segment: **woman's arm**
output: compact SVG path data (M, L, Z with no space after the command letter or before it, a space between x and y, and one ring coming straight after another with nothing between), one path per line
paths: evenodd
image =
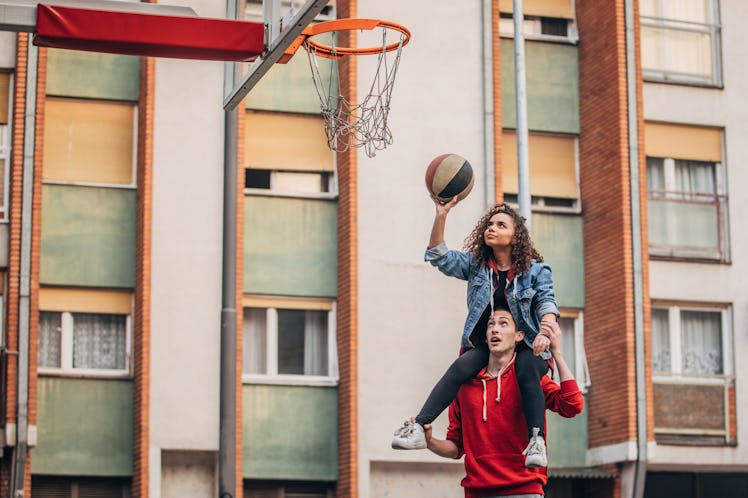
M435 216L429 241L428 249L431 249L444 242L444 233L447 216L452 207L456 205L458 201L456 195L447 203L443 204L433 196L432 199L435 205Z

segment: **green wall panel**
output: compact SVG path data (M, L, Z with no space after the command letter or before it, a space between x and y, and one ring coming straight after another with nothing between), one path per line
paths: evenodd
M582 219L581 215L576 215L533 213L532 218L532 234L537 249L552 268L557 302L561 307L584 308L584 272Z
M244 291L248 293L315 297L335 297L337 293L337 207L336 201L328 200L254 196L246 196L244 200L245 214L244 239Z
M137 101L139 97L139 69L140 59L136 56L110 54L57 49L49 49L47 63L47 87L46 91L48 95L132 101Z
M132 380L95 379L81 379L58 377L40 377L38 381L38 445L33 450L31 470L33 474L91 476L132 476L133 404Z
M136 190L125 189L70 186L64 185L43 185L42 205L41 278L42 284L128 288L134 287L136 220Z
M242 405L243 427L243 477L251 479L280 479L334 481L337 477L337 387L284 386L268 385L244 385Z
M547 410L547 443L549 468L564 468L585 467L588 442L588 425L587 410L586 405L584 410L574 418L568 419Z
M572 45L532 41L526 41L526 84L528 119L529 130L568 133L579 133L579 103L578 58L577 47ZM516 129L516 115L514 71L514 43L512 39L502 39L500 44L501 48L501 81L502 127Z

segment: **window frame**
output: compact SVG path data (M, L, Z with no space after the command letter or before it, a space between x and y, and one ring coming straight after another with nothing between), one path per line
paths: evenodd
M732 306L728 304L675 302L653 301L651 307L652 313L656 310L668 310L668 339L670 346L670 372L655 371L652 357L655 352L653 345L648 360L651 366L651 381L653 385L669 386L722 387L724 399L724 416L725 425L723 429L709 429L655 426L655 434L664 437L696 437L704 440L703 445L710 445L709 438L724 438L724 442L719 445L730 444L730 420L735 415L731 413L735 407L730 401L730 390L735 388L734 350L732 320ZM682 372L681 313L685 311L720 313L722 357L722 374L688 373ZM649 340L654 341L652 329ZM672 440L663 444L677 444Z
M0 204L0 223L7 223L9 220L9 204L10 174L10 166L12 153L13 115L13 107L14 85L15 81L13 73L9 73L8 96L8 124L0 124L0 160L3 160L3 182L0 186L3 190L3 200Z
M586 393L592 384L590 376L584 343L584 323L583 312L580 310L560 309L561 319L565 318L573 320L574 346L574 364L569 366L582 393ZM560 383L560 379L557 368L553 369L552 377L556 382Z
M715 194L689 194L693 197L712 198L708 201L700 201L693 199L683 199L684 192L676 190L675 169L676 161L692 161L687 159L668 157L649 156L646 156L646 163L651 159L662 160L664 183L664 190L651 190L647 184L647 203L662 201L676 201L689 204L715 204L717 211L717 217L716 222L718 233L718 246L714 249L702 249L685 246L663 245L655 245L647 241L649 255L652 259L675 260L698 260L715 261L728 264L731 260L729 228L729 199L724 161L697 161L714 164L715 186Z
M708 79L694 74L672 72L662 69L653 69L642 66L642 78L646 81L662 83L668 83L723 88L722 61L721 18L718 0L702 0L709 3L711 18L711 23L702 23L668 18L640 15L640 24L642 28L653 28L665 31L688 31L709 34L711 42L711 55L712 61L711 74ZM663 48L658 45L658 49L662 54ZM660 3L664 0L654 0Z
M243 316L247 308L266 309L266 323L265 358L267 373L263 374L245 372L246 359L242 350L242 384L249 384L319 386L337 386L339 381L338 363L336 337L336 301L327 299L306 299L280 298L275 303L272 298L258 300L245 298L242 310ZM327 315L327 359L328 375L281 374L277 373L278 335L278 309L292 309L302 311L325 311ZM243 343L246 345L248 328L243 324L242 337Z
M61 317L60 350L60 367L49 367L37 366L38 375L69 377L104 378L129 378L133 377L132 358L132 314L95 311L64 311L39 309L40 313L59 313ZM125 317L125 369L105 369L77 368L73 367L74 344L73 323L73 317L75 313L84 314L118 315Z
M579 37L577 25L575 19L570 19L558 17L531 15L523 15L523 35L526 40L544 41L548 42L561 43L576 45L579 41ZM514 39L513 13L501 12L499 16L499 36L503 38ZM542 33L542 19L547 19L555 21L567 21L567 36L547 34Z
M733 346L731 311L731 305L712 305L693 303L668 303L652 302L652 311L666 309L668 313L668 336L671 354L670 362L671 370L667 372L659 372L652 369L652 380L682 380L685 384L690 379L696 378L713 383L721 383L724 378L734 377ZM722 350L723 374L701 374L683 373L681 363L682 353L681 342L681 314L684 311L706 312L713 313L720 313L720 318ZM677 352L675 346L679 346Z
M286 169L267 167L263 171L270 171L270 184L269 188L244 187L243 191L245 195L258 195L272 197L284 197L289 198L312 199L335 200L339 197L336 158L334 158L335 165L333 171L286 170ZM286 174L319 174L321 177L328 175L327 182L330 190L326 192L309 192L282 190L274 190L273 186L274 180L274 175L279 173ZM244 167L245 175L248 170L256 170L259 168L254 168ZM322 177L321 182L325 180Z

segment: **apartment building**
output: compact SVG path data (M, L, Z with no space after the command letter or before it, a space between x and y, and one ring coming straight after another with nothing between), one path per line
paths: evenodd
M200 497L218 494L220 462L221 340L224 282L225 157L236 157L236 333L235 494L246 498L461 497L462 461L444 460L426 451L398 452L388 447L393 430L418 410L432 386L457 354L464 317L464 282L444 277L422 260L434 213L422 181L425 167L434 156L451 151L469 158L475 173L475 189L450 213L445 242L458 249L485 207L499 200L518 202L512 1L420 2L341 0L329 3L316 20L352 17L386 19L408 26L413 38L402 51L389 118L394 143L370 158L360 149L330 152L306 54L301 50L288 64L275 66L245 98L238 114L238 150L226 148L224 63L34 48L28 35L0 31L0 264L2 272L2 443L0 497L24 480L27 496L38 497ZM748 407L738 352L744 348L748 297L743 197L744 115L743 51L748 7L738 0L577 0L523 0L533 239L554 273L566 354L585 394L586 408L576 419L548 416L549 497L742 496L748 494L748 455L740 413ZM367 57L348 57L322 70L352 100L369 92L376 65ZM203 17L226 17L224 1L183 1ZM245 3L246 20L262 20L262 1ZM434 423L437 434L446 431L446 414Z

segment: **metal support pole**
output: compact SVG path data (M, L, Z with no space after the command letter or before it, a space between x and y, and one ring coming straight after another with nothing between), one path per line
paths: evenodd
M237 186L238 166L237 162L238 140L238 109L224 110L224 161L222 286L220 373L219 454L219 498L233 498L236 491L236 389L237 317L236 313L237 255ZM235 86L237 71L237 63L227 62L224 66L224 96ZM227 0L227 19L238 19L238 0Z
M633 0L624 0L627 92L628 146L630 183L632 258L634 314L635 354L636 421L637 455L635 463L633 493L631 498L641 498L644 494L648 455L647 446L647 414L645 363L644 296L642 250L643 246L641 224L640 168L639 155L636 57L635 9Z
M493 107L494 86L493 71L493 33L492 0L482 0L482 18L483 38L482 42L483 68L483 106L484 138L483 143L484 147L485 183L485 199L487 207L496 203L495 182L494 133L495 119Z
M531 200L530 187L527 106L525 60L525 46L523 28L524 21L522 0L513 0L514 44L516 114L517 159L518 167L518 200L520 213L526 220L527 229L531 230Z

